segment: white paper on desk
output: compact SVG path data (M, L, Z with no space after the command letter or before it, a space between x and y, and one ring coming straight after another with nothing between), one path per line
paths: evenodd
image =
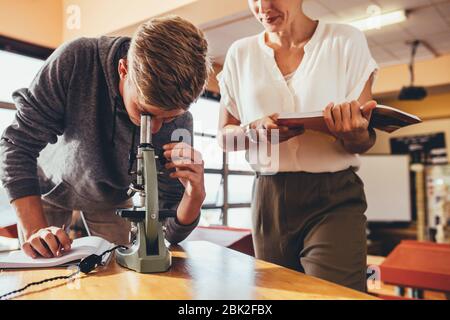
M40 268L60 266L66 265L72 262L78 261L92 254L97 254L99 255L105 251L111 249L114 245L102 238L94 236L90 236L77 239L74 240L70 251L59 257L51 258L38 258L34 259L26 255L23 251L19 250L10 252L0 253L0 269L27 268Z

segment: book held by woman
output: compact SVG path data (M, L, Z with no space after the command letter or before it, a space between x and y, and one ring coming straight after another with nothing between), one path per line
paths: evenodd
M423 121L418 117L395 108L383 105L377 105L377 107L373 110L370 122L370 127L386 132L391 133L403 127L423 122ZM307 130L321 131L329 134L329 131L325 122L322 111L316 111L318 112L298 113L280 113L277 122L278 125L282 126L286 126L293 129L296 128L303 127Z

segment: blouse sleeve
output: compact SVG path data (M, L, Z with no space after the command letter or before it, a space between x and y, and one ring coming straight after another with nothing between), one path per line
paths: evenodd
M346 68L347 89L346 90L346 101L358 100L364 88L372 73L376 72L378 69L378 65L371 55L365 35L359 29L352 28L352 33L346 45L345 54L347 63Z
M229 49L222 71L217 75L217 78L219 85L221 97L220 103L224 106L231 115L237 119L240 120L238 108L236 102L236 94L233 89L234 86L233 81L232 62L233 58Z

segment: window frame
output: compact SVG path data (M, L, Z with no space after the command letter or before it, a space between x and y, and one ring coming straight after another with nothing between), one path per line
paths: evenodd
M21 55L38 59L45 60L51 55L54 50L55 49L43 46L34 44L16 39L0 35L0 50L1 50Z
M253 171L237 170L230 170L228 163L228 154L225 152L223 152L222 159L222 169L211 169L205 168L204 171L205 174L220 174L222 177L222 183L221 181L223 196L223 201L222 205L203 205L202 209L206 210L217 209L221 209L221 216L222 226L228 226L228 210L238 208L251 208L251 202L237 203L229 203L229 198L228 194L229 186L229 175L236 175L255 176L255 173ZM220 102L220 94L213 92L207 91L200 97L202 98L215 101L216 102ZM201 136L216 139L217 137L216 135L199 132L194 132L194 136Z

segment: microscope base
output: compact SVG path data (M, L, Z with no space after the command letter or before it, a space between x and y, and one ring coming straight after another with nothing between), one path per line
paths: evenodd
M138 241L129 249L126 250L116 249L116 261L122 266L140 273L154 273L165 272L170 268L172 259L171 258L171 254L165 244L161 226L158 231L158 254L152 255L147 255L146 242L145 236L143 236L143 232L139 232L138 237Z

